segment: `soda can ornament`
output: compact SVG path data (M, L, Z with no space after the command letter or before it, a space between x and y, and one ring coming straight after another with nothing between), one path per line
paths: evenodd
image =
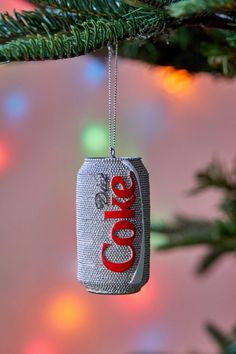
M148 173L140 158L107 157L109 158L87 158L78 173L77 182L77 231L78 279L91 292L106 294L127 294L138 292L149 279L150 236L150 218L149 185Z
M111 156L107 157L86 158L77 175L76 200L77 261L77 278L86 288L90 292L100 294L130 294L138 292L147 282L149 278L150 258L150 204L149 175L140 157L116 157L115 152L116 128L117 67L117 55L118 47L116 43L115 68L114 114L112 119L111 110L111 76L112 48L108 45L109 61L109 124L110 150Z

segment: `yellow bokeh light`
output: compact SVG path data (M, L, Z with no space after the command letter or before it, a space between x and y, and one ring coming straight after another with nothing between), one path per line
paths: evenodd
M76 295L72 293L64 293L58 295L51 299L46 307L46 320L47 324L51 329L61 333L65 334L80 330L85 326L88 320L88 315L87 310L88 308L84 302Z
M193 80L191 74L187 71L183 69L179 70L174 69L176 68L170 67L166 67L159 70L159 71L162 87L169 93L174 94L178 94L185 93L189 92L192 86L192 82Z

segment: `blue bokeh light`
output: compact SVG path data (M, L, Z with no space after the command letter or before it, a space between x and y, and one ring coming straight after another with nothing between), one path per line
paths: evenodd
M147 138L149 140L158 136L164 135L168 129L167 107L165 105L162 101L157 100L155 101L147 101L141 102L132 110L131 115L135 121L134 123L136 128L138 132L142 137L143 139Z
M136 339L137 351L137 353L156 353L160 351L163 345L164 341L164 337L162 331L161 331L155 326L149 326L151 327L143 328L142 330L139 334Z
M3 106L4 113L5 113L7 117L13 120L17 120L22 118L25 117L29 109L29 100L28 96L24 93L19 91L14 91L16 92L11 92L5 99Z
M95 87L99 85L105 80L106 76L106 67L105 63L98 59L94 58L88 58L85 65L83 73L85 79L88 84Z

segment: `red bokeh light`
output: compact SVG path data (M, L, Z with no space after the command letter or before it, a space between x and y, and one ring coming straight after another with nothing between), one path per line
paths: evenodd
M19 10L29 10L34 8L34 6L33 5L28 2L30 1L24 0L1 0L0 5L0 11L7 11L12 12L14 9Z
M7 169L9 165L10 161L10 153L9 148L6 143L2 142L0 142L0 173L1 173Z
M123 297L119 296L114 296L113 298L117 303L117 305L124 309L125 309L126 312L137 313L143 313L147 311L150 307L151 304L156 303L160 304L160 306L163 306L163 295L162 297L163 290L163 288L160 294L158 283L155 274L154 276L151 271L151 274L149 282L142 288L140 292L126 296Z
M52 343L46 339L41 338L37 338L33 340L28 341L30 342L28 343L27 343L24 349L22 354L58 354L53 343Z

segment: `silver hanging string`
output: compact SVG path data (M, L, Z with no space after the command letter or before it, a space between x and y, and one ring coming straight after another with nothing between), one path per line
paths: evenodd
M115 53L113 53L113 48L111 44L108 44L108 89L109 119L109 151L111 156L115 158L116 156L116 143L117 121L117 103L118 81L118 42L116 42L115 47ZM113 68L112 64L113 54L115 54L114 59L114 83L112 76ZM112 84L114 86L112 91ZM113 90L113 98L112 96L112 92Z

